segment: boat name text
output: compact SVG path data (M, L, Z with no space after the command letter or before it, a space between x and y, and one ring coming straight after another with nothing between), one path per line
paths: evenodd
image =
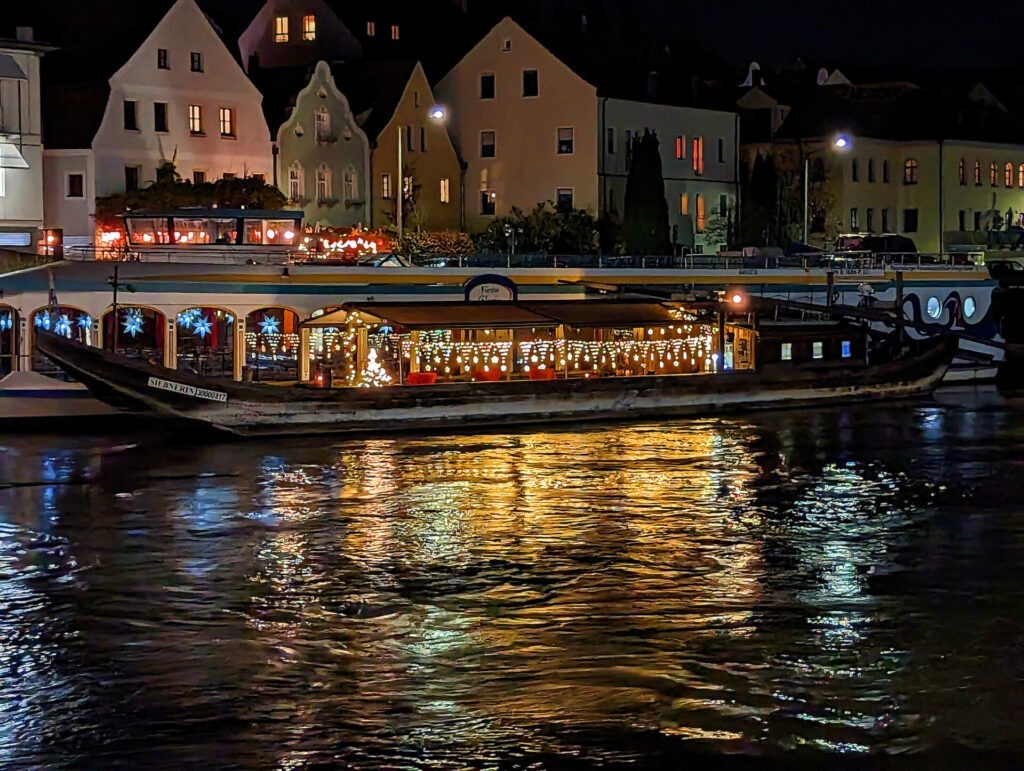
M215 391L184 384L168 381L153 377L148 378L148 386L154 388L160 389L187 396L219 402L227 402L227 394L222 392Z

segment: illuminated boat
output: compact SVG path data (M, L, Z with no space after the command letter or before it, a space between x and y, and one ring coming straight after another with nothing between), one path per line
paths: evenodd
M735 294L727 300L696 299L679 302L608 300L384 303L352 303L302 322L300 363L310 361L306 354L318 328L342 328L332 359L316 373L300 366L297 385L276 385L207 377L121 356L44 331L38 335L38 349L102 400L124 409L142 409L181 425L184 420L241 436L457 430L604 420L705 415L719 412L897 398L930 392L943 377L956 351L957 340L945 336L896 344L893 336L879 336L862 323L825 316L814 322L785 320L778 315L779 305Z

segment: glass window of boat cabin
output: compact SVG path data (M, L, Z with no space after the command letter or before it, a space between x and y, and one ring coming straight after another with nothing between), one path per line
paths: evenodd
M194 244L196 245L209 243L208 221L204 219L180 218L173 219L174 233L174 242L180 244Z
M166 219L162 218L136 218L128 217L126 223L130 244L144 246L158 244L167 244L171 242Z
M245 236L244 243L250 245L259 244L289 246L294 246L298 230L297 222L293 220L252 220L245 222L244 229Z
M213 242L220 245L232 245L237 243L237 221L233 218L211 220L211 233Z

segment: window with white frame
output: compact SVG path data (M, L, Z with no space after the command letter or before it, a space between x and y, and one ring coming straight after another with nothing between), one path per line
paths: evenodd
M316 181L317 191L317 198L319 202L323 202L331 198L331 172L329 168L326 164L321 164L317 170L317 177Z
M813 359L823 359L823 341L814 341L812 344L812 355Z
M450 203L450 178L440 178L440 202L445 204Z
M297 161L290 164L288 172L289 198L293 201L297 201L304 197L304 173L301 165Z
M302 28L303 40L308 41L314 41L316 38L317 31L315 15L305 15L302 19Z
M358 174L353 166L349 165L344 171L343 178L344 196L346 201L355 201L359 199L358 190Z
M189 130L192 135L203 135L203 118L201 105L189 105Z
M494 131L482 131L480 135L481 137L481 158L491 158L496 157L496 139Z
M220 136L231 138L235 137L235 132L234 109L229 107L221 107L219 111Z
M275 19L275 28L274 39L276 43L286 43L289 39L289 20L287 16L277 16Z
M315 112L315 131L316 139L322 141L329 137L331 130L331 117L327 107L318 107Z
M190 67L192 72L203 72L204 70L203 56L201 52L190 52Z
M792 343L781 343L781 361L792 361Z
M573 154L574 150L574 131L573 127L563 127L557 129L557 154Z
M392 197L391 182L391 174L384 173L381 177L381 197L384 199L389 199Z

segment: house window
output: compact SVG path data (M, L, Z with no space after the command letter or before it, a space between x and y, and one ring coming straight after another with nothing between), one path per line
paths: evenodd
M235 137L234 111L233 108L222 107L219 111L220 136L224 137Z
M718 140L718 163L725 163L725 144L724 139L720 138Z
M512 49L512 42L510 38L503 38L501 46L501 52L510 52Z
M1024 164L1020 164L1018 168L1018 188L1024 188Z
M992 162L990 165L990 186L995 187L997 186L998 167L996 163Z
M410 124L405 127L405 132L406 150L410 152L414 152L414 142L412 128Z
M958 181L960 185L965 186L967 183L966 160L961 158L958 165Z
M381 197L384 199L389 199L392 197L391 184L391 175L386 173L381 176Z
M568 212L573 209L573 188L559 188L556 192L556 207L559 211Z
M982 212L977 210L973 212L973 231L981 231L981 218Z
M867 208L866 213L866 230L870 233L874 233L874 208Z
M962 209L958 211L958 231L963 232L966 228L966 211Z
M275 19L275 30L274 39L276 43L286 43L289 39L289 20L287 16L277 16Z
M154 105L154 128L156 132L164 133L169 131L168 124L168 103L156 102Z
M574 129L571 127L565 127L557 129L557 154L573 154L574 150Z
M204 72L203 61L203 56L201 52L190 52L190 66L192 72Z
M495 99L495 76L491 73L485 73L480 76L480 99Z
M137 108L137 101L125 100L123 103L123 121L125 130L134 131L138 131Z
M704 142L703 137L695 137L692 141L692 166L695 174L700 175L704 174Z
M371 21L367 21L366 28L366 33L368 37L375 37L375 22Z
M71 199L77 199L84 198L84 175L80 173L72 173L67 175L66 198Z
M496 157L496 148L495 131L481 131L481 158L491 158Z
M887 183L890 182L890 169L888 160L883 160L882 168L883 174L883 183Z
M728 213L728 195L724 194L720 194L719 201L719 216L722 218L726 218Z
M823 359L823 341L814 341L812 344L812 355L813 359Z
M225 172L221 175L223 180L233 180L237 178L237 175L233 172Z
M606 131L607 152L609 155L616 154L616 135L614 127L609 127Z
M885 233L889 231L889 225L888 208L881 208L881 232Z
M904 166L904 179L903 181L905 185L914 185L918 183L918 162L914 159L906 159Z
M168 49L162 48L158 49L157 63L158 69L170 69L169 64L169 56Z
M698 194L695 196L696 206L696 231L699 233L703 233L705 228L705 196Z
M607 208L609 213L613 214L617 214L617 203L616 192L614 188L608 190L607 203Z
M421 126L419 130L420 149L421 153L426 151L426 134L425 127Z
M851 161L851 178L852 182L859 182L859 167L857 158L853 158Z
M325 164L321 164L317 171L316 183L317 199L321 204L325 201L331 198L331 174L330 170Z
M251 176L252 179L260 184L266 184L266 173L252 173Z
M400 38L400 29L399 25L391 25L391 41L398 41Z
M851 230L855 232L859 230L858 213L858 209L854 206L850 211L850 226Z
M1006 188L1012 188L1014 183L1014 172L1012 163L1006 163L1004 171L1004 183Z
M522 93L523 97L536 97L539 93L538 70L525 70L522 74Z
M875 163L873 158L869 158L868 161L867 171L868 175L868 182L872 183L876 181L875 167Z
M781 343L781 352L780 356L782 361L792 361L792 343Z
M447 178L440 178L440 202L446 204L450 203L450 180Z
M412 201L414 192L413 177L411 176L403 176L403 197L405 200Z
M303 40L308 41L314 41L316 38L316 19L315 15L305 15L302 19L302 26Z
M841 343L841 358L850 358L852 355L852 350L851 341L843 340Z
M315 135L317 140L322 141L326 140L329 136L331 131L331 117L328 109L324 107L316 108L315 115Z
M918 226L918 210L916 209L904 209L903 214L903 232L908 233L917 232Z
M358 190L358 174L352 166L348 166L343 175L343 181L344 197L347 202L355 201L359 199Z
M680 196L680 215L689 215L689 199L687 193L682 193Z
M974 164L974 173L973 171L974 184L977 186L981 186L982 182L981 175L981 166L980 161L976 160Z
M686 138L680 135L675 137L675 155L676 159L685 159L686 155Z
M205 184L206 180L206 172L203 170L193 170L192 176L193 182L196 185Z
M202 135L203 133L202 106L198 105L189 105L189 127L191 135Z
M483 190L481 193L481 206L480 213L484 216L494 216L496 211L496 193L489 190Z
M141 167L137 166L125 166L125 188L126 192L130 192L138 190L140 186Z

